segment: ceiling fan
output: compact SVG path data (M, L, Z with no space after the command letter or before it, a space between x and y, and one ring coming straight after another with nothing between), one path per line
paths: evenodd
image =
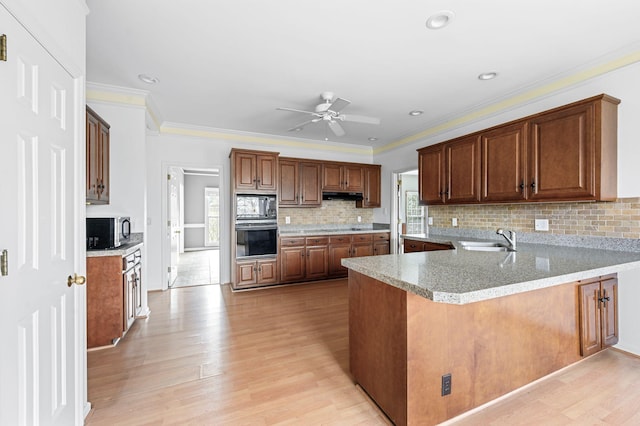
M291 128L287 131L294 131L299 130L308 124L320 122L326 122L328 126L336 136L342 136L346 134L339 122L350 122L379 125L381 119L367 116L344 114L340 112L348 106L351 102L342 98L334 98L334 92L323 92L319 97L324 101L316 106L314 111L308 111L290 108L275 108L278 110L297 112L308 114L314 117Z

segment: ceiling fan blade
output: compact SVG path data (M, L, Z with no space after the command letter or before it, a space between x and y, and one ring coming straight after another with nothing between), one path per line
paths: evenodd
M362 116L358 115L354 115L348 114L350 115L341 114L339 118L343 121L354 122L358 123L371 124L379 125L380 123L380 119L375 117Z
M317 115L320 115L315 112L302 110L290 108L277 107L276 110L288 111L292 112L296 112L314 115L319 116Z
M312 123L317 122L321 120L320 118L314 118L316 119L312 119L299 124L287 130L290 131L295 131L302 128L307 125Z
M328 108L328 110L334 112L334 113L338 113L343 109L348 106L351 102L342 98L337 98Z
M337 121L331 120L327 122L330 129L331 129L336 136L341 136L345 135L345 131L344 130Z

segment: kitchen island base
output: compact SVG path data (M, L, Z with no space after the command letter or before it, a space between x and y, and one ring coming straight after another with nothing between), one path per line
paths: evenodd
M579 312L576 282L462 305L438 303L351 270L349 274L349 331L350 369L356 383L362 387L396 425L425 425L436 424L461 414L580 360ZM451 374L451 393L442 397L442 377Z

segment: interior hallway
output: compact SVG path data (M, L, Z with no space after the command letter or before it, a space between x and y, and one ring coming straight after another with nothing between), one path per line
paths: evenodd
M171 288L183 287L200 285L215 284L220 284L219 261L219 248L205 250L187 251L179 255L178 268L178 275Z

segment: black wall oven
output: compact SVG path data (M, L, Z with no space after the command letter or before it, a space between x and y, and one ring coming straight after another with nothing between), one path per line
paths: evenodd
M236 258L240 259L248 257L269 255L274 256L277 254L277 222L273 221L248 221L241 223L236 223Z

